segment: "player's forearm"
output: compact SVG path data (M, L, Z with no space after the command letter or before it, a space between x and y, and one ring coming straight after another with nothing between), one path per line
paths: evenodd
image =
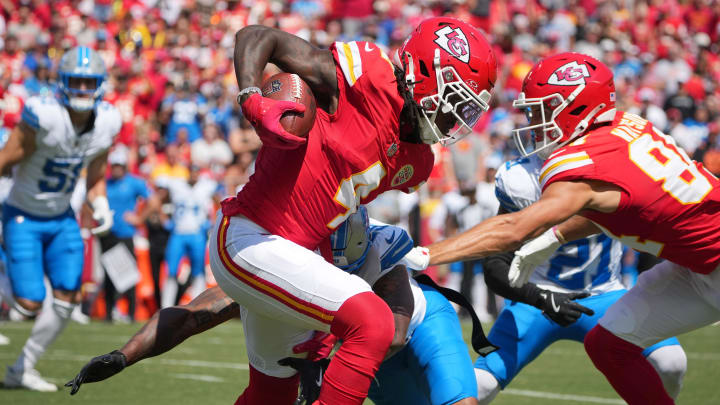
M107 151L92 160L89 164L87 170L86 182L87 192L87 200L92 202L96 198L99 196L106 196L106 185L105 176L107 169Z
M464 232L427 246L430 252L430 265L444 264L459 261L464 261L482 258L495 253L504 252L517 249L530 232L523 232L517 228L514 214L498 215L489 219Z
M483 271L484 279L489 289L493 292L512 301L521 302L531 305L536 306L540 292L540 289L535 285L531 283L526 283L521 287L517 288L510 286L508 275L510 265L514 256L514 252L504 252L491 255L484 260L483 265Z
M252 86L260 86L262 73L265 67L270 60L276 46L275 35L269 35L272 31L270 28L257 25L251 25L244 28L237 32L235 37L234 56L233 62L237 81L240 89Z
M335 65L332 55L328 50L321 50L308 42L296 36L280 30L258 25L252 25L242 29L235 34L234 65L237 82L240 90L251 86L260 86L262 74L267 63L273 63L285 72L298 74L310 87L320 106L330 107L337 95L337 79ZM238 101L244 102L247 96Z
M395 333L388 356L404 347L408 328L414 309L414 297L410 286L409 277L405 266L398 265L374 283L373 290L377 295L385 301L393 313L395 321Z
M127 357L127 366L146 358L156 356L165 352L175 347L191 336L201 333L239 315L239 306L223 293L218 286L207 290L185 306L172 307L156 312L143 328L125 344L120 351Z
M593 221L579 215L575 215L556 227L556 235L562 235L562 239L566 242L568 242L584 238L596 234L601 233L601 231Z

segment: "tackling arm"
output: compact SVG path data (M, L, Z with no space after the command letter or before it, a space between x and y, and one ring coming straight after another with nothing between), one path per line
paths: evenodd
M131 365L145 358L157 356L175 347L191 336L201 333L240 315L239 305L226 295L220 288L216 286L205 291L186 305L166 308L155 313L142 329L131 338L120 350L127 357L127 365Z
M519 248L523 242L541 234L552 226L564 221L583 209L594 207L595 192L591 183L581 182L557 182L548 186L539 200L524 209L517 212L495 216L484 221L467 231L444 240L430 245L430 265L434 265L467 260L482 258L494 253L505 252Z
M0 151L0 175L4 175L9 174L11 168L26 157L31 155L35 150L35 130L23 122L20 122L11 132L8 140L4 147Z
M386 358L397 352L405 345L408 327L414 310L414 298L410 285L408 273L404 265L397 265L375 282L373 286L373 291L386 302L393 313L395 321L395 334Z
M213 287L202 293L187 305L167 308L157 312L153 316L121 349L94 358L78 373L76 377L64 386L72 387L71 395L75 394L83 383L87 383L101 381L118 373L125 367L133 364L143 359L161 354L173 348L191 336L203 332L239 315L239 305L233 301L218 287Z

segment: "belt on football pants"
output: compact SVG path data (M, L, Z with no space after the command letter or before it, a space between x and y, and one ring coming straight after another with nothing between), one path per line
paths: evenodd
M471 338L471 343L475 352L484 357L500 348L492 344L488 339L485 334L480 321L472 306L466 298L459 292L449 288L439 286L426 274L418 274L413 277L417 282L431 287L435 289L448 300L457 304L467 310L471 317L473 324Z

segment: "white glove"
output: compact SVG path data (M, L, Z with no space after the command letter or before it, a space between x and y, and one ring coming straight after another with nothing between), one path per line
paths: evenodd
M93 219L97 222L97 226L91 229L91 233L94 235L103 236L109 232L113 224L113 216L114 212L109 208L109 203L106 196L98 196L90 203L93 210Z
M544 263L548 260L561 244L553 228L551 228L539 236L525 243L520 249L515 252L515 255L511 263L508 275L510 286L517 288L523 286L528 280L536 267Z
M407 268L418 271L423 271L428 267L430 259L429 249L421 246L417 246L412 249L400 260L399 264L404 264Z

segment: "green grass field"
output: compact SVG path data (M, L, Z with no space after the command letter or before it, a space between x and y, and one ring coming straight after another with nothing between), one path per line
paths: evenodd
M191 338L173 351L130 367L118 375L104 382L84 385L78 394L71 397L67 388L55 393L38 393L19 390L0 390L0 404L25 405L48 404L189 404L232 404L247 383L248 373L241 324L235 321L220 326L204 334ZM623 404L603 377L592 366L581 345L573 342L561 342L553 346L522 372L508 389L500 394L494 403L499 405L602 404ZM141 325L112 325L96 322L89 325L71 324L39 363L38 368L45 377L59 385L71 379L90 358L119 348ZM720 327L708 327L680 337L688 356L689 365L684 388L678 403L695 405L720 404L720 393L712 383L720 376ZM0 365L13 362L30 331L31 323L2 323L0 331L12 339L11 346L0 346ZM464 325L467 333L470 325ZM4 376L4 367L0 374Z

